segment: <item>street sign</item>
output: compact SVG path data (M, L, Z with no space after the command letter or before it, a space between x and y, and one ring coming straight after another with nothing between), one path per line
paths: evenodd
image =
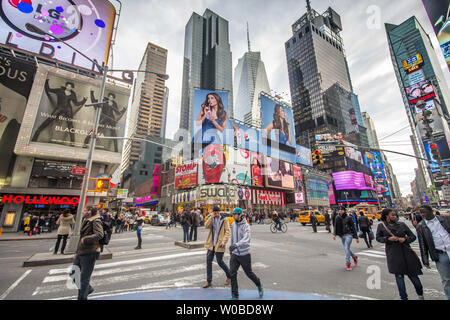
M72 174L79 175L85 175L86 171L86 168L85 167L73 166L72 169Z
M128 196L128 189L117 189L117 198L120 199L126 199Z

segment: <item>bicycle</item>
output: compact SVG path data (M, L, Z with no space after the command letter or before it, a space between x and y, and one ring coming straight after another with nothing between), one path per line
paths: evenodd
M273 233L277 233L275 232L280 231L278 228L277 224L274 222L272 222L270 226L270 231ZM286 233L288 228L286 223L285 222L281 222L281 230L282 233Z

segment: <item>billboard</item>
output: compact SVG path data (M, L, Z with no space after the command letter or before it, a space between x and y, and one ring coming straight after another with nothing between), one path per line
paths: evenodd
M345 150L345 156L356 161L360 163L363 163L361 152L356 149L356 145L355 147L348 146L344 148ZM349 143L348 145L350 145Z
M0 185L7 185L6 180L10 180L14 166L15 158L13 154L16 142L22 122L28 100L34 79L36 71L35 65L4 55L0 55L0 154L2 159L0 162Z
M296 145L296 159L295 163L309 166L313 166L312 158L312 154L310 149L299 145Z
M186 162L181 165L176 167L175 176L175 189L185 189L194 187L197 185L198 165L197 160L195 160Z
M263 174L263 163L261 154L258 154L254 152L250 153L251 172L252 186L264 187Z
M203 157L201 160L201 165L199 168L199 176L198 180L200 184L227 183L242 185L251 185L252 183L250 169L250 151L221 145L211 144L205 147Z
M290 163L284 161L271 158L272 157L265 157L266 179L266 186L269 187L287 189L294 189L294 178L293 165Z
M425 80L425 81L420 82L409 87L405 89L408 100L410 104L415 104L420 100L428 100L437 96L434 87L429 80Z
M441 136L434 137L434 139L441 156L442 162L444 168L449 167L450 167L450 150L449 145L445 136L443 135ZM424 140L424 148L428 159L433 161L434 162L429 162L432 172L436 172L441 171L439 167L438 162L433 159L430 147L431 142L428 140Z
M90 142L90 138L94 124L95 108L85 105L98 102L100 90L96 83L86 77L78 75L76 78L52 73L48 73L45 79L43 79L44 85L31 135L31 142L47 143L79 148L87 148ZM107 87L104 100L105 105L102 109L98 132L98 136L124 136L127 109L129 94L115 88L111 90ZM120 153L122 148L122 140L110 139L99 139L96 143L96 149Z
M230 135L233 139L229 143L234 140L233 133L233 128L228 118L229 116L229 93L227 92L196 89L194 90L193 109L194 114L192 127L193 129L192 135L194 143L199 143L203 145L208 145L212 144L219 145L226 143L225 138Z
M428 14L429 19L436 35L445 59L450 70L450 25L449 21L450 15L450 0L442 0L438 1L434 0L422 0L424 7Z
M264 152L260 147L261 135L259 130L251 128L247 126L236 121L230 120L230 124L233 129L233 137L231 138L227 132L225 144L233 146L237 148L245 149L254 152Z
M423 65L424 61L422 55L419 53L418 53L415 55L414 56L402 61L403 68L408 74L417 70Z
M343 141L343 137L342 133L333 134L329 133L325 134L316 134L315 137L316 143L319 144L323 142L331 142L342 143Z
M293 166L294 182L294 189L296 193L302 193L304 192L303 187L303 181L301 168L297 166Z
M94 70L93 63L51 35L57 37L99 63L106 65L108 61L109 52L116 12L115 8L109 1L103 0L92 1L88 0L60 0L56 1L36 0L28 0L24 1L16 0L0 0L0 42L6 45L74 65L87 69ZM37 27L48 34L42 36L31 29L30 25Z
M295 135L292 110L286 106L279 103L263 95L260 95L262 124L262 137L277 142L280 144L289 146L295 148Z
M375 190L373 183L372 177L368 175L364 174L360 172L350 171L342 171L338 172L332 173L336 189L337 190Z
M381 157L381 153L378 151L372 151L370 152L365 152L364 157L365 164L369 167L374 175L375 179L376 182L381 183L387 178L386 175L384 165Z

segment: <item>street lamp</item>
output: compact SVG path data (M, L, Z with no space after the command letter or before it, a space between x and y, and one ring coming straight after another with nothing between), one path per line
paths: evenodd
M130 73L135 72L142 72L154 74L166 80L170 77L169 76L150 71L138 70L109 70L107 66L103 67L98 64L98 62L90 58L80 51L54 35L42 30L33 24L28 23L24 26L31 32L42 35L46 35L63 43L93 63L98 68L102 75L102 80L99 99L97 103L93 103L85 106L92 106L96 109L94 125L90 141L90 145L86 162L86 171L83 179L76 219L74 230L70 238L66 251L68 254L73 253L76 251L80 238L80 233L82 218L82 211L86 201L86 196L89 179L92 167L92 160L96 142L99 123L101 113L101 109L104 104L104 97L106 86L107 72L126 72ZM125 138L107 137L114 139L127 139ZM142 141L146 139L138 139ZM151 142L149 139L145 141Z

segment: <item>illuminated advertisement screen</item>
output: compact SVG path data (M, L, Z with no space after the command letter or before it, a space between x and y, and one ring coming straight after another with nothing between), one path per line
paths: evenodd
M264 150L260 149L261 142L261 138L260 131L256 129L251 128L247 126L232 120L229 120L230 124L233 129L233 135L231 138L227 132L226 136L225 143L234 147L248 150L254 152L261 152Z
M329 142L335 142L339 143L343 141L343 137L342 133L333 134L329 133L325 134L316 134L315 137L316 143Z
M95 109L87 104L98 103L100 88L96 86L92 80L80 75L70 78L63 77L49 72L45 78L39 74L40 80L44 82L44 86L37 112L31 136L31 142L54 144L80 148L88 148L94 124ZM97 135L102 136L124 137L129 94L115 87L111 89L107 87L104 100L105 104L102 110ZM96 149L120 153L122 149L122 139L98 139L96 143Z
M262 134L264 138L274 141L280 144L289 146L295 148L295 137L293 113L291 109L263 95L260 95L262 124Z
M308 199L325 200L329 203L329 190L330 186L329 182L325 179L316 176L308 175L306 185Z
M265 158L266 170L266 186L268 187L288 189L294 189L294 178L293 165L284 161L271 158L266 156Z
M372 177L371 177L360 172L350 171L343 171L332 173L336 190L353 190L351 189L360 190L375 190L373 184Z
M442 136L440 137L435 137L435 142L440 153L444 169L445 168L450 167L450 151L449 146L445 137L446 136ZM424 148L428 159L433 161L434 162L429 162L430 167L432 171L432 172L436 172L441 171L439 167L438 162L433 159L430 147L430 143L431 144L429 140L424 140Z
M60 0L56 1L40 0L0 0L0 42L9 46L78 66L87 69L93 69L93 63L54 37L58 38L82 52L91 59L97 61L100 65L108 63L108 58L116 12L115 8L109 1L103 0ZM32 27L37 27L47 34L40 34Z
M296 159L295 163L309 166L313 166L312 158L312 154L310 149L299 145L296 145Z
M450 70L450 25L449 21L450 17L450 0L442 0L438 1L434 0L422 0L424 6L428 14L429 19L432 26L436 35L445 59Z
M381 157L381 153L378 151L373 151L369 152L365 152L364 157L365 164L369 167L374 175L375 179L375 181L380 182L381 182L386 179L386 175L384 165Z
M403 67L405 71L409 72L417 68L417 67L422 65L424 61L423 60L422 55L419 53L412 57L402 61Z
M408 100L411 104L415 104L420 100L428 100L435 97L436 95L434 86L433 86L429 80L426 80L413 85L405 89Z
M263 174L263 164L262 157L261 155L254 152L253 151L250 155L251 170L252 186L264 187Z
M232 136L233 140L227 142L234 144L233 128L229 120L229 93L226 92L196 89L194 91L193 111L194 113L192 129L193 143L199 143L204 145L208 145L212 144L219 145L227 143L226 137Z
M297 166L293 166L294 180L294 189L296 193L302 193L304 192L303 187L303 181L301 168Z
M198 169L198 165L196 160L184 162L181 166L177 166L175 172L175 189L183 189L195 187L197 185Z

